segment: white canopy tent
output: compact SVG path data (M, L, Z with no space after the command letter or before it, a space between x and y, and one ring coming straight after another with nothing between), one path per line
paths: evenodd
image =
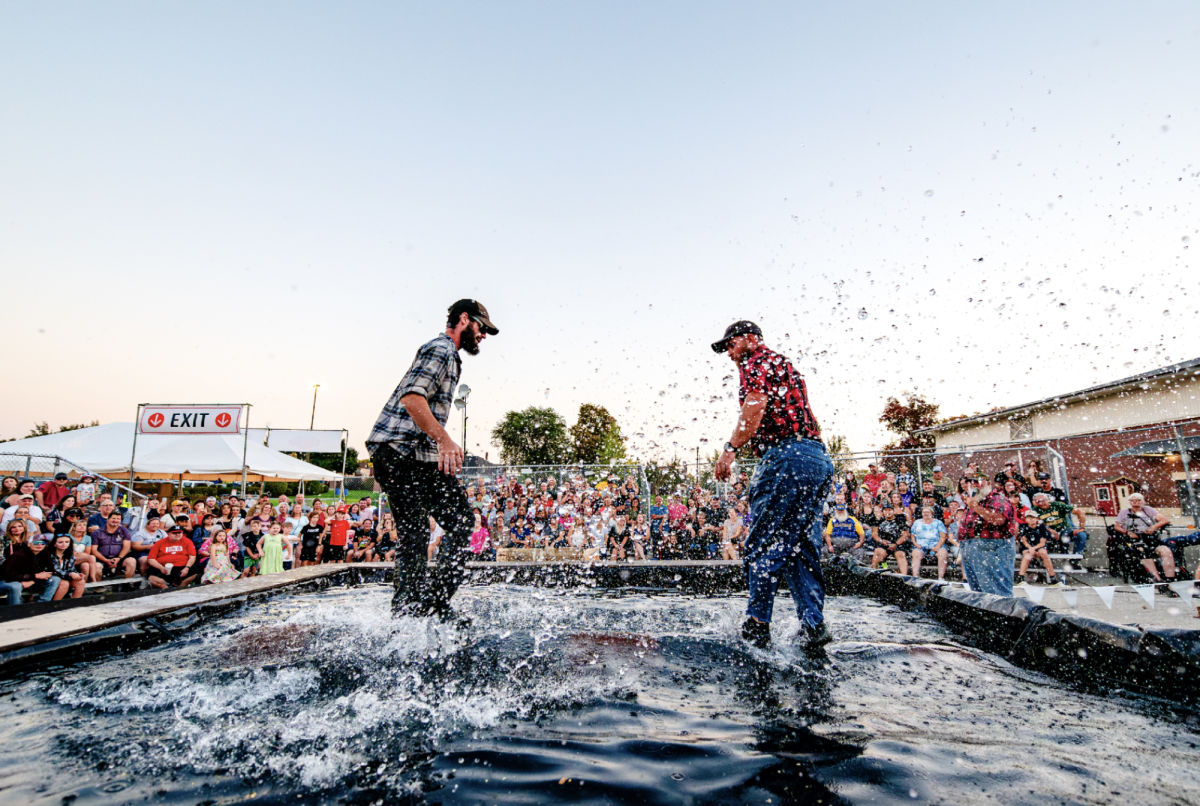
M338 481L341 475L264 446L261 435L255 435L252 430L250 442L245 446L243 435L138 435L136 456L132 460L136 479L168 479L241 481L242 458L245 447L247 481ZM105 425L14 441L0 444L0 453L59 456L74 464L115 479L128 479L134 435L134 423L111 423ZM53 472L53 460L34 457L30 466L31 473L41 476Z

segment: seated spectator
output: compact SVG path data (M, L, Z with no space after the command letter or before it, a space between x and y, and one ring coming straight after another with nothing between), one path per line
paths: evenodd
M1061 584L1057 577L1047 549L1051 536L1046 526L1040 522L1037 512L1030 510L1025 513L1024 522L1019 526L1018 547L1023 551L1018 573L1018 584L1027 584L1027 568L1034 559L1040 559L1047 572L1049 585L1058 588Z
M17 515L17 510L23 509L22 517L26 520L31 522L38 532L42 531L42 527L45 517L42 509L35 504L35 499L32 492L22 491L15 495L15 504L6 509L3 517L0 521L0 528L2 528ZM32 482L28 482L23 489L27 486L32 486Z
M100 567L103 576L110 576L121 572L126 579L131 579L137 567L137 561L130 553L132 549L132 536L127 528L121 524L121 515L111 503L107 503L109 514L104 526L91 532L92 544L90 548Z
M116 507L109 499L99 504L98 508L98 512L89 517L87 523L87 530L90 534L94 534L97 530L105 527L108 522L110 516L116 511Z
M80 478L80 482L75 486L74 490L77 500L77 504L80 508L85 510L93 505L95 501L96 490L95 485L95 476L85 473Z
M941 555L947 553L941 548L945 540L946 528L943 522L936 515L934 505L922 507L921 513L922 517L911 525L911 533L913 544L911 552L912 560L912 576L920 577L921 564L926 557L938 557L938 579L944 579L947 559Z
M376 541L379 533L373 528L373 521L369 518L365 518L360 521L353 540L352 547L348 555L348 562L373 562L375 558Z
M35 554L27 543L27 529L24 519L13 519L7 525L4 530L5 546L3 558L3 583L8 605L22 604L23 593L29 592L40 601L49 601L57 596L61 587L64 596L68 585L55 577L50 553Z
M684 551L677 539L675 530L668 526L663 532L656 547L656 558L659 560L682 560L684 557Z
M618 515L607 533L607 548L610 559L614 561L625 561L627 548L632 536L624 515Z
M80 517L72 521L66 534L72 538L75 555L75 564L80 573L84 576L85 582L95 582L101 580L101 569L99 563L90 551L91 543L91 536L87 534L85 521Z
M150 585L156 588L183 587L195 581L197 576L193 569L196 558L196 550L191 541L185 538L185 529L177 523L167 529L167 538L156 542L150 552L148 563L148 576Z
M883 516L879 525L875 532L875 547L872 559L872 568L877 568L891 557L895 558L902 574L907 574L907 549L905 545L908 541L909 529L902 520L903 515L897 515L893 505L889 503L884 506Z
M46 558L41 567L51 571L52 576L45 585L42 601L46 601L45 595L53 589L52 600L61 600L69 591L72 598L80 598L83 594L86 582L85 575L76 568L73 538L69 534L55 535L48 547L39 555L39 559Z
M1170 519L1145 505L1145 497L1140 493L1134 493L1128 497L1129 506L1119 513L1114 527L1117 532L1132 539L1135 547L1141 551L1142 565L1155 582L1162 582L1163 578L1158 572L1155 561L1156 557L1162 564L1163 574L1168 582L1175 581L1176 569L1173 555L1169 547L1162 544L1163 530L1170 525ZM1035 510L1044 494L1040 492L1034 495ZM1046 494L1047 499L1051 496Z
M866 541L864 527L856 518L849 514L847 503L843 494L839 493L835 497L833 511L825 525L823 532L825 547L831 556L847 553L859 557Z
M639 512L635 517L634 522L631 528L631 538L635 561L646 561L646 547L649 543L650 538L648 525L644 514Z
M157 517L151 517L146 522L144 527L132 536L130 555L134 557L137 562L137 567L139 574L146 576L148 565L148 556L155 543L164 538L168 535L161 527L161 519Z
M68 494L62 498L51 508L46 511L46 518L41 530L51 534L65 534L69 528L69 524L66 520L66 512L74 510L82 518L82 510L78 509L76 497L72 494Z
M68 475L63 472L58 472L53 479L45 482L34 490L35 500L38 506L44 511L52 509L65 497L71 493L67 485Z

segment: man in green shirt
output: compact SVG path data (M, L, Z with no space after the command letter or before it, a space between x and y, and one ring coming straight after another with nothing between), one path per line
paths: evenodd
M1068 504L1056 501L1047 493L1039 492L1034 495L1032 501L1033 509L1037 514L1040 522L1049 529L1059 548L1072 548L1078 543L1079 548L1069 553L1081 553L1087 539L1086 532L1082 532L1082 527L1085 523L1085 515L1083 511ZM1070 519L1073 515L1079 528L1075 528ZM1048 551L1053 545L1047 545ZM1077 537L1082 534L1082 541Z

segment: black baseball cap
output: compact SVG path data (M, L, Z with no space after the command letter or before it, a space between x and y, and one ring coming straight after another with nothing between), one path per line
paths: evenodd
M53 477L57 480L65 480L69 478L68 474L64 472L59 472Z
M488 335L498 335L498 328L491 322L486 307L474 299L461 299L453 304L449 309L449 317L455 317L464 312L478 321Z
M1046 480L1051 479L1051 475L1045 472L1037 473L1037 480Z
M177 533L184 533L185 531L181 526L177 524L173 524L170 528L166 529L168 534Z
M740 320L727 327L721 340L716 342L711 345L714 352L721 353L728 351L729 342L736 337L746 335L753 335L762 336L762 332L758 325L753 322L746 320Z

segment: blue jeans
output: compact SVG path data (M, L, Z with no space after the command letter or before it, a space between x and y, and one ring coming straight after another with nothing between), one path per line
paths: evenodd
M17 605L22 604L22 600L23 588L20 582L4 582L0 581L0 595L5 596L7 605Z
M44 586L41 590L40 595L37 596L37 601L42 602L49 602L57 592L62 581L58 576L52 576L51 578L42 582L35 583L32 589L37 592L39 584Z
M1088 532L1082 529L1075 529L1068 532L1070 547L1070 553L1077 554L1083 554L1085 548L1089 537Z
M764 622L770 622L780 574L785 576L802 625L817 627L823 623L824 586L820 565L822 505L833 475L833 465L823 445L817 441L804 439L784 442L768 450L760 460L749 486L751 525L746 541L744 564L746 569L749 592L747 615Z
M1013 539L994 539L972 538L961 540L964 575L969 586L974 591L1009 597L1013 597L1013 587L1015 552L1015 544Z

